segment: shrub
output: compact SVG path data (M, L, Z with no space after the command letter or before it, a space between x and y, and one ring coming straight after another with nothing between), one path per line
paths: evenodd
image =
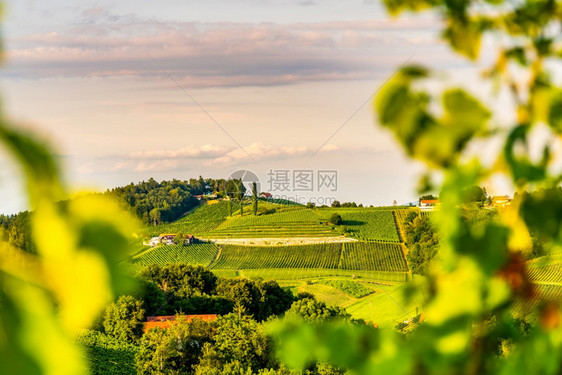
M341 215L337 213L335 213L331 215L329 222L330 223L334 225L341 225L343 222Z

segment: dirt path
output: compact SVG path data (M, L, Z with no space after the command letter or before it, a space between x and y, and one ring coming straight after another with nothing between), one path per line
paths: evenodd
M307 244L330 243L334 243L357 242L358 240L353 238L345 237L302 237L280 238L240 238L218 239L214 239L210 238L205 240L219 244L245 245L248 246L277 246L294 245Z

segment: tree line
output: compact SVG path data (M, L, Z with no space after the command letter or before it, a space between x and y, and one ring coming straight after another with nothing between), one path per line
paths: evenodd
M530 242L522 256L527 260L536 258L546 254L543 244L551 240L552 236L543 233L554 233L561 225L562 219L554 220L544 220L544 216L536 213L553 212L552 217L559 217L558 213L562 206L562 187L553 187L555 188L542 189L532 192L516 193L513 200L520 205L521 212L529 222ZM405 235L405 242L408 248L407 258L410 270L415 274L426 275L431 262L438 254L439 241L437 230L431 222L429 215L421 215L413 210L406 217L404 221ZM460 210L461 222L466 231L470 227L482 227L487 223L491 223L498 219L498 210L472 205L477 202L481 204L491 201L484 188L474 186L464 191L463 195L465 204ZM432 195L420 196L420 201L426 199L438 199Z

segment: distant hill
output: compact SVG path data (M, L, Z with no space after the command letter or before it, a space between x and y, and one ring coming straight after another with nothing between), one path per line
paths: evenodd
M155 226L145 226L145 237L156 236L163 233L192 234L201 242L191 245L165 245L137 250L130 264L136 270L151 264L184 263L205 266L220 277L246 277L254 279L274 280L295 290L315 293L319 298L346 308L355 317L373 321L378 324L392 326L420 315L423 310L421 297L410 299L403 296L406 282L424 278L417 275L413 277L408 266L406 254L404 221L410 212L420 213L423 217L432 217L432 212L422 212L416 207L328 207L310 208L300 205L260 200L258 214L254 215L251 210L251 200L246 199L241 207L236 200L213 199L203 201L176 221ZM560 259L543 261L539 259L529 262L529 279L540 298L562 299L562 263ZM342 225L333 225L328 222L335 212L342 217ZM524 312L533 307L522 303L515 309Z
M154 226L147 226L145 230L145 236L155 236L161 233L181 233L192 234L200 238L215 240L223 239L309 237L336 237L345 236L361 240L391 242L397 243L401 242L398 221L403 216L395 213L405 209L382 208L308 208L298 205L287 205L276 203L260 201L258 215L253 215L250 211L250 201L244 203L244 214L240 216L240 204L236 202L231 202L232 215L229 215L228 200L213 200L204 203L175 222ZM328 223L330 216L334 213L339 213L342 217L343 221L342 225L336 226Z

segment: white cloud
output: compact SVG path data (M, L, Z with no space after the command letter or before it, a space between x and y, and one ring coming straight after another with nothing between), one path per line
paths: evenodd
M242 162L249 162L248 153L251 157L252 161L259 162L288 159L312 155L315 150L306 146L287 146L277 147L260 143L254 143L241 149L240 148L214 145L192 146L175 150L152 150L136 152L125 155L117 155L83 163L78 169L78 173L85 174L129 172L164 172L181 170L191 167L196 164L208 167L221 167L232 166ZM320 152L326 153L340 150L337 145L328 144Z
M106 9L97 7L83 11L84 20L82 24L54 32L30 35L9 40L6 75L10 77L38 78L65 76L124 76L161 77L162 73L151 57L157 59L176 79L190 87L261 85L275 85L306 81L349 80L372 77L401 63L415 51L421 59L426 55L433 61L447 62L444 51L434 37L439 23L428 19L406 18L395 21L389 20L284 24L264 23L259 24L218 22L214 23L189 22L167 23L127 16L111 15Z
M309 147L303 146L298 146L292 147L284 146L279 148L259 143L254 143L243 149L234 149L220 157L215 158L207 162L206 165L211 166L225 166L234 164L238 161L247 160L249 155L252 159L262 161L266 160L277 159L300 156L314 152Z
M169 159L192 158L208 158L217 157L229 151L228 147L208 144L200 146L189 146L175 150L154 150L135 152L128 155L129 158L134 159Z

